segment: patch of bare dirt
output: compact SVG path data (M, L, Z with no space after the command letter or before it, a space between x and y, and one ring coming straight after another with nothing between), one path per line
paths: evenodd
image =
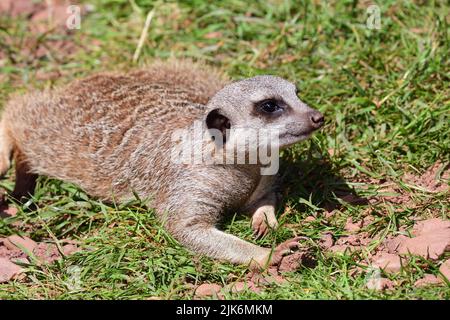
M31 255L38 260L39 263L51 263L63 257L55 244L42 242L38 243L29 238L24 236L13 235L5 238L0 238L0 283L9 281L16 278L17 275L23 271L23 269L15 263L19 262L25 264L30 263ZM61 247L64 255L69 255L79 251L79 247L71 241L61 241L67 243Z
M398 255L384 252L380 252L373 256L372 259L372 265L376 267L380 268L389 273L396 273L400 271L402 266L402 261L400 256Z
M450 220L444 220L437 218L432 218L434 219L429 219L416 222L414 226L413 225L412 234L415 236L419 236L436 232L437 231L444 231L450 229Z
M422 287L432 285L438 285L442 283L442 280L434 275L430 274L426 274L420 279L418 280L413 284L417 287Z
M450 165L448 164L444 165L442 162L438 161L424 172L423 174L418 175L410 172L406 173L402 179L404 183L424 190L431 193L437 193L445 191L449 189L450 169ZM370 184L379 186L378 192L383 193L389 193L394 195L388 195L378 196L370 199L370 202L375 203L380 201L384 201L396 204L405 204L410 206L412 201L409 193L397 186L397 184L391 181L383 180L375 180L368 177L365 182Z
M76 1L62 0L51 0L38 2L27 0L2 0L0 3L0 15L4 15L14 17L22 16L28 18L30 21L29 29L32 34L41 34L57 28L65 27L67 21L73 12L69 10L69 7L76 4ZM80 13L85 13L87 9L83 6L79 6L80 10Z
M449 281L450 281L450 259L448 259L440 266L439 270L442 275Z
M296 252L290 255L283 257L279 266L278 267L278 271L282 273L283 272L292 272L296 270L301 266L312 267L314 266L316 262L314 258L310 253L308 250L306 250L302 251Z
M388 279L384 278L381 278L377 279L369 279L366 284L367 288L371 290L374 290L381 291L393 289L395 286L394 282Z
M42 57L48 57L57 62L69 59L73 54L81 49L81 43L75 43L73 35L80 30L74 29L70 29L66 23L72 21L73 12L69 7L77 4L77 1L59 0L52 0L36 2L29 0L0 0L0 16L5 16L15 19L19 16L24 17L28 20L27 31L18 42L16 37L6 35L0 39L3 43L0 47L0 61L7 58L16 65L25 65L30 64L35 66ZM40 70L36 76L40 80L54 80L60 76L60 72L53 70ZM90 6L84 5L79 5L81 19L89 10Z
M0 283L3 283L11 280L16 278L23 270L22 268L8 259L3 257L0 257Z
M213 296L218 298L219 299L223 299L223 294L221 293L222 287L222 285L205 283L197 287L195 291L195 297L197 298L201 298Z
M427 170L420 176L414 175L410 173L406 173L403 180L407 183L423 188L429 192L434 192L436 193L444 191L449 188L448 183L449 178L450 180L450 165L443 166L442 162L437 162ZM439 176L439 172L442 171L440 178Z
M375 203L380 202L388 202L394 204L401 205L405 205L411 207L412 205L410 195L400 188L394 183L390 182L387 182L379 185L378 193L384 193L387 195L378 196L371 198L371 202L375 204Z
M55 244L43 243L39 243L34 250L33 253L37 259L38 258L40 261L44 261L47 263L51 263L61 258L61 254Z
M415 255L420 256L426 259L436 260L442 257L445 252L450 252L450 221L436 218L418 221L413 228L412 233L413 237L409 237L402 235L389 239L385 242L385 246L388 252L404 256L409 255Z
M350 216L347 220L346 224L344 228L346 231L351 232L356 232L360 230L362 226L363 222L364 221L360 221L356 223L355 224Z
M15 207L11 207L3 203L4 202L0 200L0 218L7 218L16 216L18 211Z
M418 256L429 260L436 261L443 257L445 253L450 252L450 221L437 218L433 218L416 222L411 231L411 237L402 234L394 237L388 237L369 254L367 265L383 270L388 273L396 273L400 272L402 268L408 265L411 255ZM331 247L332 239L331 235L327 234L319 242L319 246L328 251L351 254L353 252L367 248L368 244L376 240L376 237L371 237L367 232L360 232L339 238ZM389 289L394 283L377 278L373 282L366 285L373 289L382 290ZM448 280L450 277L450 260L448 260L440 266L440 271ZM443 283L443 281L436 281L430 276L416 282L419 287L428 283ZM348 220L347 224L355 224L355 222ZM366 265L366 262L362 261L360 262Z
M380 250L385 251L392 254L397 253L400 246L402 244L408 239L408 237L404 235L399 235L395 237L388 237L381 246Z
M326 250L329 249L333 246L334 242L333 237L331 233L324 233L321 237L319 241L319 245L322 249Z
M412 231L413 237L409 237L402 235L389 239L384 243L389 253L403 255L415 255L420 256L426 259L435 260L439 259L446 252L450 252L450 221L435 218L417 222Z
M25 251L25 253L29 252L29 253L33 252L34 249L37 245L37 243L31 239L27 237L22 237L17 235L13 235L3 239L3 246L10 250L17 250L17 249Z
M360 250L365 247L373 240L367 232L360 232L360 233L342 237L338 239L333 246L329 248L330 251L335 252L341 253L348 252L353 252L356 250Z
M261 290L254 282L250 281L241 281L233 283L229 285L228 285L226 289L234 293L238 293L246 290L250 290L256 293L259 293Z
M296 270L301 266L312 267L316 266L316 260L308 248L298 248L298 251L289 254L276 259L277 263L262 272L258 270L249 271L242 280L229 284L224 287L218 284L202 284L195 289L195 298L210 297L216 297L219 299L223 299L223 291L230 292L240 292L248 289L249 290L258 293L267 286L273 284L281 284L287 281L283 276L283 273L288 272L292 272ZM298 237L286 241L278 246L277 249L285 252L285 248L289 247L289 244L298 241Z
M0 14L4 14L13 17L23 16L28 17L38 10L43 8L45 5L41 3L37 3L33 1L27 0L2 0L0 3Z
M404 226L399 229L402 234L395 236L389 236L378 245L375 249L368 253L367 260L360 263L383 270L388 273L398 273L410 263L411 256L417 256L437 262L444 257L445 253L450 252L450 220L446 219L432 218L420 221L417 219L409 234ZM337 253L345 253L350 254L356 251L366 249L368 244L379 239L377 234L370 236L366 233L361 231L375 219L367 214L363 220L357 221L348 218L344 228L348 235L339 238L333 243L333 235L319 240L319 246L325 250ZM420 175L409 173L402 178L403 182L412 187L432 193L445 192L449 189L450 167L438 161ZM369 203L374 204L381 202L387 202L412 208L417 207L409 193L398 186L395 182L384 179L380 180L366 178L358 181L368 184L379 186L378 192L386 194L370 198ZM367 284L368 287L379 290L387 290L396 284L386 279L378 278ZM426 275L423 279L417 280L416 285L421 286L429 284L443 284L442 275ZM446 278L450 278L450 264L448 260L440 266L443 271L439 270ZM326 219L333 217L333 212L325 214ZM364 272L362 268L354 272Z
M450 165L438 161L421 174L409 171L403 175L402 182L410 186L410 187L432 193L444 192L449 189L450 175ZM379 179L375 179L361 174L358 178L353 179L353 182L359 182L367 185L376 186L379 195L367 198L368 203L372 204L376 204L384 202L391 203L397 205L401 205L412 208L416 206L411 196L411 193L399 186L397 182L385 178ZM346 201L348 203L352 204L352 201ZM351 200L352 196L350 194L349 199ZM341 200L346 200L341 197Z

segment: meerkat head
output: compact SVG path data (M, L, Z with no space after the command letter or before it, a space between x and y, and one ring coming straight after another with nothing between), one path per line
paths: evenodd
M208 104L208 112L205 120L207 128L221 131L224 137L224 143L231 139L240 139L238 133L234 138L225 134L235 129L268 130L277 132L279 148L284 148L307 138L324 124L324 117L320 112L311 108L298 98L298 91L295 85L288 81L276 76L264 75L238 81L227 85L213 96Z

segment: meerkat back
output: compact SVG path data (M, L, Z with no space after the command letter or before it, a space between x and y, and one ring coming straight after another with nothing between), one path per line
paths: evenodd
M20 197L32 192L36 175L44 175L75 183L94 196L105 199L131 196L133 191L139 191L143 175L148 175L147 186L155 182L155 188L162 184L163 172L169 170L168 159L160 159L169 153L163 148L168 145L164 140L170 138L170 132L187 125L199 117L204 111L204 106L213 95L225 85L224 77L215 71L190 62L157 62L141 70L125 74L109 73L100 74L76 81L65 87L43 92L36 92L13 99L6 105L0 125L0 174L4 174L10 166L10 155L15 156L17 177L15 196ZM147 167L155 167L154 172L143 172Z

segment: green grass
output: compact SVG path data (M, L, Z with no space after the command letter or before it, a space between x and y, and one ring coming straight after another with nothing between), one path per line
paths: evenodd
M358 219L370 213L375 220L363 230L373 234L398 234L401 226L411 227L415 218L438 217L449 219L449 193L432 194L411 188L402 182L405 172L421 173L438 160L445 164L449 163L450 70L449 65L449 8L445 1L431 1L423 5L418 1L380 1L381 30L371 30L366 27L366 6L363 1L322 1L259 1L249 6L248 1L234 0L218 3L203 0L183 1L177 4L160 1L136 1L136 6L125 0L95 0L96 10L82 19L82 28L69 35L46 34L40 41L50 41L59 37L75 43L79 49L71 54L64 54L49 47L47 54L37 59L26 52L27 19L0 18L0 59L0 105L4 105L11 94L58 85L99 70L127 70L134 67L132 59L147 12L155 7L156 13L138 63L141 67L155 58L182 57L203 60L222 69L235 79L266 73L276 74L295 82L301 89L301 98L326 115L326 126L311 139L283 153L283 171L287 173L285 198L279 211L281 227L263 240L252 240L249 218L237 216L224 224L225 230L258 244L269 246L287 239L295 234L309 237L305 244L314 247L323 232L332 232L335 238L345 235L344 225L349 216ZM22 232L36 240L69 238L79 240L84 250L50 265L29 265L25 279L0 285L0 299L146 299L152 297L167 299L192 299L195 285L203 283L228 284L243 278L247 271L245 267L219 262L190 253L166 233L146 204L139 202L110 206L91 199L73 185L41 178L33 202L38 208L32 211L22 206L17 218L0 220L0 237ZM377 292L366 289L367 272L352 272L367 255L366 251L348 255L334 255L315 249L319 264L314 268L305 267L285 275L288 283L268 286L261 292L224 293L228 299L450 299L448 285L416 288L412 284L426 273L438 274L439 261L414 260L399 274L386 276L399 284L391 291ZM370 179L387 179L412 196L411 204L380 203L358 206L344 203L331 218L326 218L322 207L326 202L339 203L335 194L352 188L359 196L374 196L380 192ZM56 72L62 75L54 79L39 80L38 72ZM12 189L12 173L0 182L0 186ZM315 221L305 223L304 218L315 215ZM77 285L73 285L73 278L79 278Z

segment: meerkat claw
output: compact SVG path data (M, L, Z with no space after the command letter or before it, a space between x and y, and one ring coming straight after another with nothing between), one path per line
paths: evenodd
M258 239L259 238L266 235L268 232L269 231L267 225L264 220L260 219L253 219L252 222L253 236Z
M295 237L295 238L287 240L276 247L272 254L270 265L278 265L280 264L283 257L293 252L291 251L299 247L299 240L303 238L301 237Z
M268 234L269 231L278 228L278 223L275 216L274 209L270 208L272 210L266 210L267 208L261 206L254 214L252 218L252 224L253 234L256 238L260 238Z

